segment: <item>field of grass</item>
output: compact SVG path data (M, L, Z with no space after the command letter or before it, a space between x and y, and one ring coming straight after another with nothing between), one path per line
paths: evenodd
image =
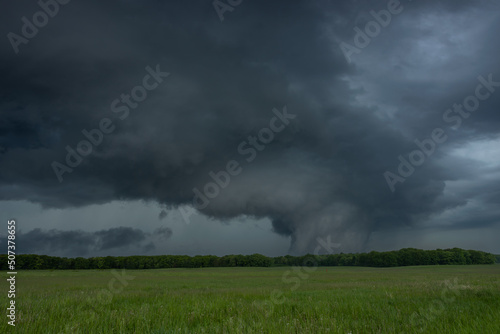
M293 270L289 267L255 268L219 268L185 269L131 270L123 272L116 270L44 271L18 271L16 285L16 327L9 326L5 315L0 325L0 333L251 333L500 333L500 265L477 265L473 266L428 266L391 268L327 267L310 268L311 272ZM0 286L2 290L0 301L7 308L7 284L5 278Z

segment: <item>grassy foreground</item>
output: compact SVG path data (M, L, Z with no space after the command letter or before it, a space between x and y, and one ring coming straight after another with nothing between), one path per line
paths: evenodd
M342 267L323 267L295 270L290 267L256 268L227 268L128 270L123 273L119 270L44 271L18 271L16 286L16 328L7 325L8 318L4 316L0 326L0 333L251 333L500 333L500 265L478 265L474 266L431 266L384 268ZM7 306L7 281L2 279L0 300L5 310Z

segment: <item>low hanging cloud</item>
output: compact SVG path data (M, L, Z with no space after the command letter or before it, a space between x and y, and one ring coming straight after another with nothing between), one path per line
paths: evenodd
M404 9L359 53L351 55L349 63L340 47L342 42L353 44L356 33L375 17L369 13L388 9L388 1L357 1L243 2L236 10L224 13L224 21L208 1L142 3L138 1L73 2L63 7L57 17L16 53L6 45L0 52L1 95L0 100L0 200L28 200L49 208L68 208L107 203L116 199L155 201L168 209L193 205L194 189L202 189L211 179L210 174L226 169L228 161L237 160L243 170L199 212L216 219L229 220L244 216L271 219L274 232L291 237L291 253L313 252L319 236L330 235L343 251L363 251L373 232L422 225L443 214L450 216L472 203L483 209L460 218L460 224L473 225L477 220L492 227L500 221L493 204L498 199L500 160L494 159L486 169L482 156L473 159L455 152L473 142L494 143L500 135L500 91L496 91L456 129L449 129L442 119L443 112L455 103L460 103L476 88L478 75L500 83L499 43L495 32L500 28L499 6L489 1L424 1L400 2ZM149 237L139 230L121 228L90 233L34 230L23 235L32 241L31 251L51 247L58 250L74 249L78 254L146 244ZM429 138L436 127L446 128L448 138L423 165L392 192L383 174L387 172L397 173L399 155L406 157L417 148L414 141ZM238 145L268 126L274 109L283 110L298 116L268 144L257 141L258 155L249 163L238 151ZM19 30L22 16L31 9L14 3L1 14L0 31ZM156 68L171 74L143 99L136 87L143 84L146 67ZM108 119L115 128L89 151L78 146L90 131L99 129L103 119ZM67 164L69 151L84 156L78 167L58 179L52 163ZM112 107L116 98L128 113L126 118ZM167 222L166 210L158 216ZM169 237L168 230L159 234Z
M78 230L65 231L56 229L48 230L37 228L25 233L18 231L16 237L18 247L17 254L45 254L74 257L79 256L87 256L95 254L105 254L110 251L119 251L122 253L133 254L134 251L143 253L153 251L156 247L154 242L164 242L171 237L172 232L169 228L163 227L157 229L151 234L138 229L127 227L117 227L104 230L89 232Z

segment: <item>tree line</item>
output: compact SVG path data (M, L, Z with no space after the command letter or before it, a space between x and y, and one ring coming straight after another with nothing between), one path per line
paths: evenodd
M473 250L465 250L457 248L449 249L425 250L410 248L406 248L398 251L359 253L316 255L267 257L261 254L243 255L228 255L220 257L211 255L197 256L177 255L98 257L85 258L81 257L71 258L31 254L17 255L15 259L15 270L28 269L71 269L75 270L86 269L145 269L178 268L225 267L259 267L282 266L352 266L387 267L425 265L456 265L493 264L497 262L497 256L485 252ZM0 270L8 270L8 258L6 254L0 254Z

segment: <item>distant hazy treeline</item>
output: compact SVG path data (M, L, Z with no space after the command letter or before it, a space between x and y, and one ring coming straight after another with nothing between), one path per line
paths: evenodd
M245 255L228 255L220 257L210 255L204 256L167 255L151 256L98 257L88 258L79 257L75 258L57 257L42 255L17 255L15 261L15 269L111 269L115 268L136 269L175 268L224 267L259 267L282 266L356 266L385 267L423 265L449 265L454 264L458 265L477 264L494 264L497 260L495 255L481 251L467 250L456 248L451 249L425 250L406 248L398 251L349 254L343 254L292 256L267 257L261 254ZM3 254L0 257L0 270L8 270L8 262L7 255Z

